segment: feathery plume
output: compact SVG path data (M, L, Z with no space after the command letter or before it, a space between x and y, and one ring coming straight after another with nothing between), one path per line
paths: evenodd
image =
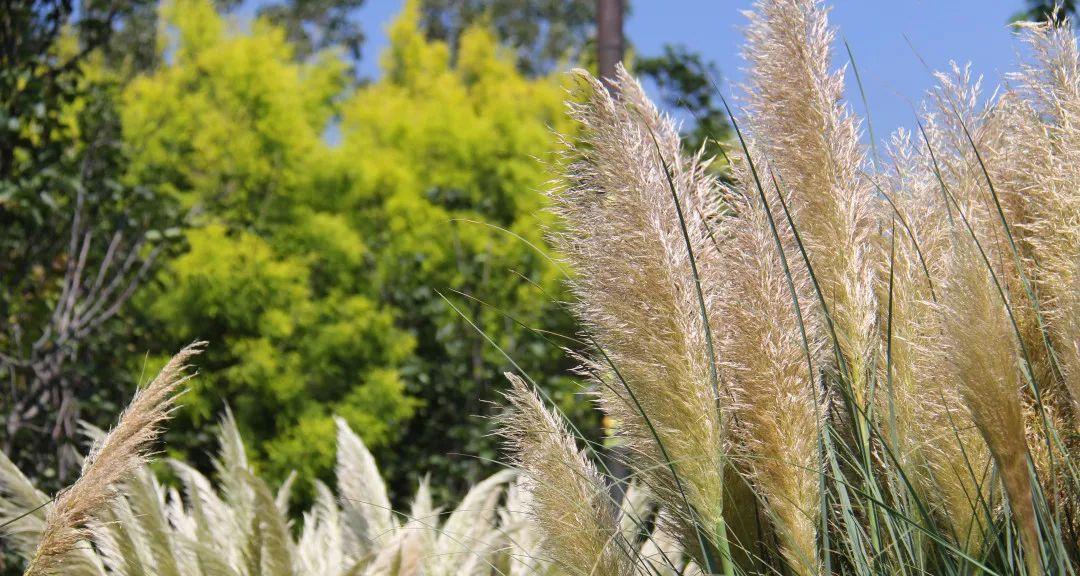
M509 541L506 552L506 566L504 573L508 576L526 576L555 573L557 569L555 564L542 557L543 538L530 516L529 512L532 508L532 497L526 482L520 474L508 489L505 504L499 511L500 524Z
M1021 394L1020 370L1015 334L1008 320L1003 302L991 282L990 274L969 238L960 237L952 257L950 274L943 288L942 308L944 316L943 349L954 372L959 391L997 466L1023 546L1029 574L1041 574L1039 534L1032 495L1032 483Z
M538 534L500 502L504 488L515 474L505 470L477 484L443 524L440 510L433 507L427 481L420 482L407 523L401 525L387 512L391 526L361 551L356 531L347 524L346 514L375 515L369 503L378 499L378 470L373 460L365 461L366 448L342 420L338 422L340 469L346 473L339 480L338 494L376 493L361 503L337 495L317 481L315 503L305 514L300 536L294 539L286 510L291 476L275 492L249 467L243 441L231 415L226 412L219 431L220 451L215 463L217 486L200 472L182 462L170 462L185 494L163 487L144 464L115 487L116 496L95 512L85 526L85 541L94 545L78 546L53 571L74 576L101 576L105 574L153 574L163 576L210 576L319 574L345 576L392 574L399 576L442 575L479 576L503 569L511 547L510 532L517 542L532 543L522 550L531 556L539 540ZM45 520L45 512L33 508L47 499L0 453L0 521L9 523L19 555L31 560ZM529 559L516 574L558 574L552 564ZM101 442L105 435L99 430L88 431Z
M935 511L936 520L952 535L962 551L976 552L983 539L992 482L988 481L990 454L959 394L959 388L942 346L943 325L937 301L947 269L952 246L952 235L943 192L934 174L932 162L924 148L913 145L910 135L902 130L894 135L890 148L894 170L885 187L891 204L893 254L884 273L892 277L891 293L884 294L881 301L890 303L890 362L886 363L891 372L885 376L876 401L882 422L882 438L895 458L895 462L911 480L917 497Z
M619 504L619 528L624 540L631 543L636 541L643 531L648 520L651 516L651 510L654 505L654 499L646 488L640 482L631 482L627 487Z
M118 484L145 463L152 445L161 431L161 426L170 416L178 392L191 376L186 374L187 362L191 357L201 352L205 344L197 341L183 349L170 360L151 383L138 391L114 428L95 445L85 460L78 480L60 493L47 513L41 539L26 571L25 576L37 576L57 573L63 566L65 556L75 548L78 542L88 539L87 523L113 499Z
M631 454L630 465L681 527L675 531L688 536L687 548L702 551L702 543L725 539L723 476L725 465L725 428L718 396L720 378L709 319L715 300L710 261L718 257L708 240L707 220L715 217L719 192L701 157L684 158L675 125L648 100L639 84L621 67L613 83L614 97L598 81L582 73L570 112L583 129L577 140L566 143L567 186L551 195L563 227L552 238L576 272L570 284L577 297L576 311L605 358L596 358L590 369L598 376L600 404L618 425L617 431Z
M523 473L522 482L529 494L530 511L545 537L544 547L553 560L572 576L629 576L633 571L617 526L617 510L601 477L591 462L577 448L564 423L547 409L537 395L517 376L507 373L512 388L506 395L514 411L502 419L500 433L506 438L516 464Z
M436 536L435 529L440 510L433 507L428 479L425 477L420 481L418 489L414 496L405 524L379 540L378 545L369 551L370 563L362 573L372 575L391 574L398 576L413 576L421 573L425 554L433 545Z
M1080 419L1080 195L1075 194L1080 182L1080 127L1080 52L1069 19L1057 23L1021 24L1022 36L1032 58L1023 64L1020 71L1008 77L1014 84L1005 114L1011 117L1008 145L1014 152L1009 158L1010 173L1015 176L1009 183L1017 203L1016 233L1025 252L1028 276L1033 280L1073 413ZM1032 349L1040 350L1045 347L1039 342Z
M36 488L31 482L6 455L0 452L0 523L3 527L0 532L5 540L5 544L24 558L32 558L41 539L41 534L45 524L46 508L45 504L49 502L48 496ZM99 557L82 547L76 549L65 560L65 573L74 576L99 576L105 569Z
M1031 245L1026 238L1025 230L1039 210L1031 206L1032 190L1045 184L1045 174L1055 170L1042 122L1030 103L1017 91L1011 89L979 106L981 80L971 78L970 65L961 68L953 63L951 72L934 74L940 85L931 92L932 108L926 119L929 144L937 152L941 175L955 208L964 216L964 227L958 231L977 238L988 263L1007 298L1012 321L1018 334L1026 374L1032 376L1034 387L1025 387L1024 402L1031 408L1040 403L1048 410L1063 408L1068 412L1072 402L1058 377L1060 361L1052 351L1045 333L1046 314L1040 301L1056 290L1032 282L1042 274L1034 264ZM1042 427L1041 410L1027 410L1033 418L1029 425Z
M427 564L424 574L435 576L450 576L473 570L483 572L484 568L490 568L489 554L484 552L492 546L492 537L498 534L494 526L498 504L509 481L515 477L515 471L503 470L474 485L438 530L432 553L427 559Z
M931 344L943 357L957 390L1001 475L1002 482L1025 553L1029 573L1041 574L1039 534L1032 493L1031 454L1026 441L1028 430L1025 405L1030 401L1022 384L1021 373L1040 359L1022 355L1042 347L1032 332L1037 329L1030 301L1026 298L1010 242L1008 220L1025 220L1015 181L1007 177L1013 159L1003 153L1009 148L1006 130L1016 127L1017 118L1009 116L1016 101L1012 99L978 108L979 82L971 80L969 69L953 66L952 74L937 73L939 86L931 95L938 111L927 122L928 155L933 150L943 193L951 202L950 248L944 258L939 309L943 323L939 342ZM1000 196L992 187L994 180L1007 182Z
M719 301L720 346L733 407L732 434L740 470L745 471L753 487L766 502L788 564L797 574L813 574L819 571L816 537L821 505L820 479L821 469L819 442L825 412L824 391L820 390L812 368L819 359L823 340L819 323L815 323L813 289L804 265L786 266L778 249L784 250L787 258L798 257L790 230L784 223L774 232L748 170L742 162L736 164L737 181L746 189L732 189L727 201L732 215L723 222L719 249L723 258L724 282ZM772 213L775 221L782 222L783 214Z
M381 538L389 537L396 527L386 488L373 457L362 441L342 418L336 418L338 447L336 472L345 524L349 529L346 540L354 555L360 556L371 550Z
M878 317L875 293L875 258L876 207L871 184L861 174L865 167L865 150L859 142L858 122L842 100L844 71L829 71L834 33L827 20L827 10L819 0L760 0L748 15L750 19L744 56L750 64L747 86L749 122L756 147L776 173L785 193L790 194L790 208L830 314L856 402L865 407L868 381L879 342L874 327Z
M337 501L330 488L321 482L315 481L315 502L311 510L304 514L302 531L296 547L298 564L303 568L302 574L340 574L345 572L349 565L346 555L343 541L344 527Z

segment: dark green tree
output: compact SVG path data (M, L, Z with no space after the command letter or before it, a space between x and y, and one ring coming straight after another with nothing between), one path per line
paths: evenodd
M349 58L355 62L361 58L361 50L365 37L360 25L351 14L363 5L366 0L289 0L281 3L271 3L260 8L259 14L266 17L276 24L284 28L296 52L297 57L305 58L325 48L333 46L341 47Z
M109 378L108 360L91 366L92 351L122 348L124 325L115 321L154 260L161 232L147 234L166 219L166 210L144 189L122 182L125 158L114 101L117 85L96 58L134 6L131 2L82 6L86 9L76 12L69 0L6 2L0 13L0 318L0 374L6 385L0 397L0 445L23 469L37 476L47 490L56 486L77 461L70 447L79 418L96 422L99 411L112 416L120 390Z
M1025 0L1026 8L1012 18L1017 21L1048 21L1056 17L1069 16L1075 16L1079 6L1076 0Z
M566 2L497 0L422 0L422 28L430 39L445 40L453 51L462 30L475 23L488 23L501 43L515 51L519 70L528 75L551 73L562 62L590 67L595 62L596 0L575 0ZM687 147L695 150L710 138L722 141L727 137L729 128L725 114L715 94L715 83L719 82L719 72L716 65L683 45L665 45L660 55L637 57L633 70L640 76L652 80L660 91L664 104L672 110L685 112L689 120L685 134ZM623 8L628 16L632 9L629 2L623 2Z
M100 31L104 35L96 48L103 58L108 68L119 73L125 79L136 73L147 71L159 64L160 58L156 42L159 2L155 0L84 0L80 5L80 19L104 23Z
M692 121L684 134L684 146L695 151L708 142L705 149L710 153L717 153L713 145L718 141L722 142L728 137L730 129L725 111L721 108L716 91L720 76L719 71L713 62L707 61L699 54L679 45L665 45L661 55L640 57L634 67L639 76L652 80L656 85L665 104L674 111L682 110L689 115Z

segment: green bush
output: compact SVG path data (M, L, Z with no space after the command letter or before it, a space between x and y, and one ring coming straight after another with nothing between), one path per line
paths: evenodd
M246 31L234 30L205 1L179 0L162 10L171 58L156 72L133 80L123 93L123 129L133 155L127 177L173 196L190 214L185 247L163 267L152 288L141 293L136 307L151 336L137 344L158 355L198 336L213 343L204 361L208 377L183 400L188 405L170 436L170 447L205 465L205 423L226 404L234 409L238 425L253 443L254 461L277 481L302 462L299 487L330 472L331 438L316 432L328 429L330 414L341 414L380 456L395 491L405 494L424 470L450 479L442 488L457 493L489 473L496 450L487 418L510 362L487 338L537 377L568 409L577 406L558 345L568 342L549 333L573 335L574 324L554 300L560 298L560 269L547 259L542 228L549 222L539 190L548 184L557 130L572 131L563 114L563 87L555 77L525 79L487 31L477 28L464 33L454 62L445 44L426 40L419 29L417 6L411 2L391 29L382 80L349 91L339 55L328 51L298 63L282 31L259 19Z

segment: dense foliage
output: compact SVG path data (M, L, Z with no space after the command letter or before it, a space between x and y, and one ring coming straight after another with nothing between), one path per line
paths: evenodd
M554 2L547 0L421 0L422 28L428 37L445 41L452 50L458 46L461 38L468 29L479 23L486 23L497 36L500 42L516 53L515 63L521 71L532 75L549 73L563 64L592 56L585 50L591 41L596 14L596 0L565 0Z
M227 403L247 436L256 440L253 456L275 480L297 469L302 482L327 475L333 463L333 415L341 416L376 450L395 479L437 472L454 491L481 477L496 454L484 420L509 362L488 338L553 390L566 390L558 348L523 326L557 332L574 331L551 297L558 295L559 270L531 245L542 248L542 206L537 192L550 177L544 162L556 140L550 128L564 126L561 86L552 78L525 79L484 29L474 28L463 34L455 63L445 43L427 41L418 28L418 7L412 3L391 29L382 80L348 92L342 60L332 51L298 62L282 29L261 19L246 33L234 29L205 1L181 0L164 10L172 55L169 64L132 82L123 93L123 135L133 150L128 178L171 195L191 215L185 250L165 265L152 286L138 297L138 312L153 329L141 345L158 355L198 337L214 343L201 365L207 374L189 395L169 444L198 463L207 452L206 424Z
M115 362L134 328L109 321L129 294L127 286L138 287L139 272L173 227L172 204L144 186L122 180L127 160L117 115L116 96L122 85L121 71L106 68L101 48L110 42L112 28L128 23L145 2L88 2L76 16L70 2L61 0L31 3L7 3L0 18L0 183L0 374L6 386L0 400L3 449L50 487L78 463L69 443L79 418L94 419L115 411L121 389L114 384ZM91 367L87 358L103 359Z

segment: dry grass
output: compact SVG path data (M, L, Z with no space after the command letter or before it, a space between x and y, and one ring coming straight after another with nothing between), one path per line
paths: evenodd
M545 407L540 399L519 377L508 374L512 389L507 397L515 410L504 419L502 430L517 458L518 467L525 473L525 488L530 496L530 511L545 537L545 546L553 560L571 576L629 576L632 572L626 549L627 544L616 528L617 510L600 475L593 464L578 449L563 423Z
M629 464L672 521L659 526L708 573L781 570L811 575L843 567L856 573L1076 573L1075 495L1080 488L1075 460L1080 222L1075 166L1080 158L1080 53L1069 29L1034 24L1023 31L1033 55L1003 92L987 101L965 67L936 75L915 135L899 132L892 138L887 163L876 166L864 146L859 120L843 101L844 73L831 67L834 32L818 0L764 0L756 2L747 32L748 77L728 184L715 181L703 170L707 160L680 152L673 122L650 105L633 79L621 71L610 94L595 80L583 81L570 111L584 134L567 145L566 185L552 195L562 224L553 238L572 268L577 311L595 348L586 368L599 391L601 408L619 424L616 432L630 447ZM753 505L766 524L753 542L734 542L745 553L733 564L731 519ZM732 466L752 488L755 502L733 501ZM542 470L541 454L517 444L520 466ZM511 425L516 438L529 438L528 421ZM552 541L568 547L576 540L569 530Z
M177 353L147 386L138 390L114 428L97 442L85 459L79 479L57 495L54 502L48 509L38 545L25 572L25 576L33 576L63 573L65 557L89 536L88 522L101 513L115 496L118 485L144 463L173 407L176 396L190 376L186 374L188 359L202 351L204 343L196 342Z
M341 420L338 424L338 479L336 490L318 482L314 504L302 514L302 520L294 527L287 511L291 481L272 489L251 469L234 419L226 412L218 436L220 447L214 481L183 462L171 461L176 487L166 487L142 464L112 487L109 499L89 513L90 521L79 527L77 541L68 553L57 555L49 570L67 576L93 576L146 574L173 576L309 575L314 576L442 576L496 573L510 576L561 575L541 547L543 539L528 520L528 495L515 472L506 469L475 485L455 509L445 511L433 505L426 479L419 487L408 512L391 510L379 470L359 436ZM45 514L32 508L43 496L0 454L0 520L19 536L17 550L28 560L34 558L39 527L45 524ZM44 570L41 560L32 570ZM10 521L29 511L21 520Z
M719 381L714 337L705 319L716 300L698 289L716 283L710 278L697 278L697 272L717 270L704 260L717 257L709 247L707 220L718 206L719 191L700 158L685 158L680 152L678 135L673 122L661 116L637 83L621 69L615 98L597 81L582 74L570 114L585 128L578 142L568 143L569 185L552 196L564 224L564 230L553 239L577 272L571 286L578 298L577 312L590 328L590 335L607 354L589 367L600 383L600 402L618 424L618 433L634 456L630 462L644 483L671 507L667 510L678 529L705 541L725 538L723 478L727 422L717 409Z

